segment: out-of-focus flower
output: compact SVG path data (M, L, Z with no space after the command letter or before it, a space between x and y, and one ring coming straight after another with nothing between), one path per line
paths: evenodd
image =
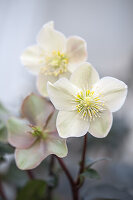
M53 106L48 101L48 100L38 96L34 94L32 94L25 98L25 99L22 105L22 116L26 118L28 121L16 118L13 117L8 120L8 140L11 145L15 147L16 147L15 153L15 157L16 163L18 167L19 168L23 170L27 169L31 169L37 167L48 155L53 154L57 155L59 157L65 157L67 154L67 148L65 139L60 138L57 133L56 130L55 122L56 118L56 113L54 110Z
M105 77L99 80L99 76L96 70L88 63L85 63L80 66L74 72L71 76L70 80L63 78L59 80L53 84L48 81L48 93L50 98L56 109L60 110L58 114L56 123L58 132L60 136L64 138L73 137L79 137L85 135L88 131L94 136L100 138L107 136L112 124L112 113L120 109L124 102L127 94L127 85L123 82L117 79L110 77Z
M8 133L7 135L7 130L6 123L10 115L10 113L0 102L0 142L5 143L9 142L8 141L7 137Z
M54 28L54 23L50 22L43 26L43 27L37 37L37 45L32 46L26 49L22 55L21 58L23 64L32 72L36 74L39 74L37 82L37 86L39 91L43 96L47 96L47 91L46 89L47 85L47 81L49 81L53 83L62 77L70 77L71 72L73 72L77 66L77 65L82 63L82 62L86 61L87 57L87 52L86 45L85 41L81 38L76 36L74 36L67 38L60 32L56 31Z

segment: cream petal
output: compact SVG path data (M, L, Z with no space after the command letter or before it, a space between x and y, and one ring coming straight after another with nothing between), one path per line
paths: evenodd
M58 134L56 132L52 133L49 137L49 140L47 142L47 147L49 154L54 154L61 158L66 156L68 152L67 146L66 144L66 140L62 138L60 138Z
M66 72L65 72L59 75L59 80L61 78L65 78L69 79L71 75L72 74L68 71Z
M36 125L42 127L44 126L47 120L47 119L49 116L54 110L53 106L52 105L47 99L32 93L32 94L26 97L23 102L21 110L22 110L22 116L27 118L30 122L31 123L34 125Z
M70 81L78 87L84 90L91 89L94 83L95 83L99 80L99 76L97 72L91 65L92 64L86 63L84 63L80 65L72 74L70 78Z
M47 82L50 81L52 83L56 82L58 79L58 75L57 77L55 76L50 75L46 75L42 72L40 71L39 75L37 79L37 88L39 92L42 96L47 97L48 96L47 89Z
M68 79L64 78L61 78L53 84L49 82L48 81L47 88L48 94L50 98L51 101L54 105L57 110L72 110L76 109L75 95L78 93L79 89L71 83Z
M57 118L56 124L58 133L59 133L59 136L63 138L74 137L80 137L86 134L89 128L89 121L82 119L80 115L77 111L59 111Z
M38 45L34 45L34 46L29 47L25 50L21 56L21 60L22 64L28 68L28 70L34 74L38 74L40 72L40 68L45 64L45 57L46 56L42 55L42 50Z
M68 63L68 66L67 67L70 73L72 73L82 64L74 64Z
M98 117L91 121L90 124L89 133L95 137L100 138L106 137L110 130L112 125L112 119L113 121L112 114L107 108L100 114L100 117Z
M54 25L53 22L48 22L50 23L45 24L39 33L37 39L38 44L47 52L58 51L64 52L66 43L66 39L64 35L60 32L59 32L54 29Z
M87 59L87 49L85 40L84 40L81 38L77 36L71 36L73 37L69 37L67 40L66 45L66 53L68 57L70 65L71 64L78 64L86 61Z
M32 136L31 132L30 134L31 129L27 124L27 122L23 120L12 117L12 118L9 119L7 124L8 128L8 142L13 146L19 148L27 148L29 147L35 142L36 138L37 137Z
M93 89L95 92L100 93L103 97L105 101L105 105L113 112L114 112L120 109L124 103L127 95L127 85L123 82L117 79L110 77L104 77L96 83Z
M49 154L46 147L45 142L44 144L43 140L37 140L30 148L26 149L16 149L15 153L15 157L16 163L19 169L24 170L32 169L38 166Z

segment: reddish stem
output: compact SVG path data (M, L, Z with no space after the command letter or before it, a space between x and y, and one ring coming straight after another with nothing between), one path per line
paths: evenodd
M73 200L78 200L79 198L77 185L74 181L70 173L62 159L56 156L56 157L58 161L65 173L70 183L73 196Z
M29 179L33 180L34 178L33 172L31 170L27 170L27 174L29 178Z
M84 170L85 164L85 159L87 146L87 133L84 137L84 142L83 146L82 157L81 162L80 169L79 173L81 174Z
M1 196L3 200L7 200L7 199L4 192L3 187L1 181L0 184L0 196Z
M50 176L54 176L54 170L53 172L55 160L53 155L51 155L51 157L49 165L49 174ZM47 195L49 200L52 200L52 196L53 188L52 186L48 186L47 191Z
M75 184L73 179L66 166L62 159L56 156L56 157L58 161L65 173L68 178L69 181L72 186Z
M79 177L82 172L84 171L85 165L86 149L87 149L87 133L84 137L83 149L81 159L80 167L78 176L77 181L77 185L79 185L80 181L80 177Z

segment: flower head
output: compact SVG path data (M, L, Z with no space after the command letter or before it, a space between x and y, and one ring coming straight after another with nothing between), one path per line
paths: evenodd
M70 80L63 78L59 80L53 84L49 82L47 87L49 96L56 109L60 110L59 111L56 123L58 132L60 136L64 138L73 137L79 137L85 135L88 131L94 136L100 138L107 136L112 124L112 113L120 109L124 102L127 94L127 87L125 83L117 79L110 77L105 77L99 80L99 76L96 70L88 63L84 63L75 70L71 76Z
M34 94L32 94L25 98L25 99L22 105L22 114L27 120L18 119L13 117L8 120L8 140L11 145L15 147L16 147L15 154L15 159L18 167L23 170L27 169L31 169L37 167L41 162L43 160L50 154L54 154L60 157L65 157L67 154L67 150L66 141L58 136L55 125L56 113L54 110L52 105L45 99Z
M69 77L70 75L74 70L77 66L79 64L83 62L87 59L87 54L86 45L85 41L81 38L76 36L74 36L67 38L61 33L55 30L54 27L54 22L50 22L43 26L43 27L39 33L37 39L37 45L32 46L27 48L24 52L21 57L22 63L32 72L36 74L39 74L37 82L37 84L39 92L45 96L47 96L47 91L46 89L47 81L49 81L53 83L59 79L61 77Z

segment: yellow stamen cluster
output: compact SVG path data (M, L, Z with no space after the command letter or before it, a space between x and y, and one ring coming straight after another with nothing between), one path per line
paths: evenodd
M51 75L58 76L58 75L63 73L66 72L67 72L68 59L67 56L59 51L54 51L53 50L52 55L48 56L46 56L46 66L43 68L41 70L42 73L45 73L45 75Z
M94 91L88 90L86 91L82 91L78 93L75 100L77 104L77 107L76 105L77 110L81 115L82 118L86 120L86 119L88 120L89 119L90 121L96 119L94 118L100 117L101 112L104 110L105 110L104 107L104 103L102 99L102 96L100 94L98 95L95 94Z

